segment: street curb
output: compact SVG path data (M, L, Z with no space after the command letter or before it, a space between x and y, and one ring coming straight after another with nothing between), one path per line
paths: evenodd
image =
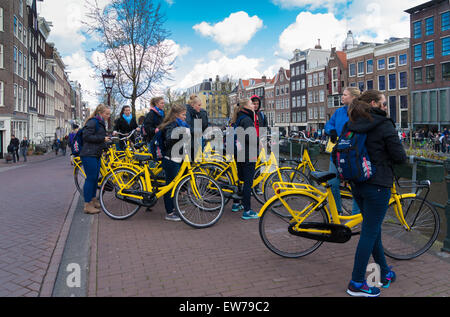
M40 297L52 297L54 287L57 277L61 260L63 255L65 246L70 229L74 213L78 204L78 201L80 196L78 191L75 191L74 195L69 208L61 231L55 248L51 257L51 260L42 284L39 294Z
M89 268L89 272L87 284L87 297L95 297L97 290L97 251L98 235L99 215L95 215L93 221L90 233L90 247Z

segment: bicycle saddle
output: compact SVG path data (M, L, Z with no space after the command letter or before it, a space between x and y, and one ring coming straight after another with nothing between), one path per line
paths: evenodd
M152 160L152 157L149 155L140 155L136 154L135 156L134 154L134 159L135 159L140 162L144 162Z
M335 173L325 172L311 172L311 174L310 174L312 179L319 183L323 183L327 182L327 181L335 178L336 176L336 174Z

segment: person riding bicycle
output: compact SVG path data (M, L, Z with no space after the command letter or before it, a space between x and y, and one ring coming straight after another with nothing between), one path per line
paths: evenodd
M387 211L391 193L391 188L394 181L393 164L406 162L407 157L405 151L398 137L393 120L387 117L386 97L380 92L375 90L369 90L353 101L348 110L349 116L348 131L367 134L367 139L365 144L371 163L375 168L375 174L365 182L351 184L353 197L361 208L363 219L361 233L354 260L352 278L347 289L347 293L353 296L375 297L380 295L380 290L375 287L369 287L365 280L366 270L371 254L381 270L381 281L384 288L389 287L391 283L395 281L396 275L387 264L381 238L381 226Z

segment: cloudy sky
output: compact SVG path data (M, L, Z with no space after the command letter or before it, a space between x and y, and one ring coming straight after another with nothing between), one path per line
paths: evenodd
M207 0L162 0L163 10L167 18L166 27L171 33L170 40L177 57L175 70L165 85L177 89L185 89L208 78L213 78L217 75L238 78L273 76L280 66L286 67L294 49L305 49L314 47L319 38L323 49L334 47L340 48L348 30L352 30L357 40L382 42L389 37L409 37L409 16L403 11L426 1L424 0L398 0L392 1L376 0ZM83 26L86 10L81 0L46 0L38 3L39 14L54 24L49 41L55 43L66 64L72 80L78 80L83 87L85 100L93 107L97 104L96 92L101 91L102 86L99 80L95 78L91 62L96 55L96 38L85 34ZM97 0L100 5L106 5L110 0Z

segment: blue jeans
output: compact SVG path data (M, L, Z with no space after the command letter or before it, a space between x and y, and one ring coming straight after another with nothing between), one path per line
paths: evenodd
M177 163L171 160L170 160L163 158L162 163L162 167L165 173L165 179L166 185L167 185L175 179L181 167L181 163ZM173 200L171 197L171 192L173 191L170 191L164 195L164 203L167 215L173 212L174 212L174 205Z
M237 163L238 174L239 180L243 182L243 186L242 190L243 198L241 202L244 208L244 211L248 211L251 210L251 196L254 177L255 171L256 163L241 163ZM234 200L234 203L239 203L239 200Z
M83 193L85 202L88 203L92 201L92 199L96 197L97 188L101 162L100 158L94 157L81 157L83 168L86 174L86 178L83 189Z
M381 225L386 214L391 194L390 188L383 187L364 183L352 186L353 195L361 209L363 219L361 233L355 256L352 276L352 280L359 283L364 282L367 267L371 254L376 262L381 268L381 277L389 272L389 268L386 262L381 237Z
M335 200L337 209L340 214L342 213L342 204L340 190L340 179L337 175L337 177L333 179L328 181L328 183L331 187L331 189L333 196ZM352 215L355 215L360 213L360 208L354 198L353 200ZM334 173L338 175L337 169L333 161L330 161L329 170L329 172Z

